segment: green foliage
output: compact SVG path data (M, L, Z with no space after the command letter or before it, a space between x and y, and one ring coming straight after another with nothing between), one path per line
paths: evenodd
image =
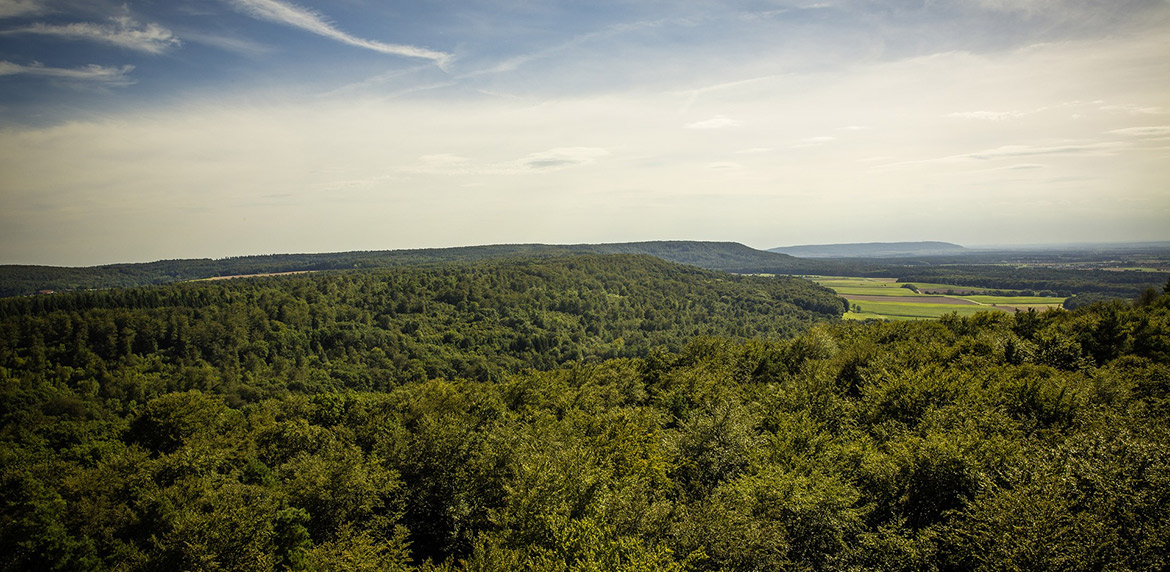
M17 265L0 265L0 297L28 295L47 290L55 292L132 287L222 277L354 269L377 269L457 263L495 262L521 259L548 258L581 255L648 255L667 261L709 269L747 274L824 274L837 269L835 265L821 261L803 260L779 253L756 250L737 243L681 241L651 241L631 243L561 245L526 244L387 251L366 251L314 254L289 254L234 257L216 260L208 259L166 260L148 263L120 264L81 268Z
M777 338L791 337L815 321L841 316L841 301L829 291L797 279L731 276L667 263L650 257L592 256L472 265L454 265L364 273L320 274L219 283L191 283L157 288L82 293L8 300L0 304L0 364L11 376L100 394L102 398L141 403L161 393L194 390L223 395L232 406L288 391L314 393L340 390L386 390L399 384L437 378L495 380L526 368L549 369L580 360L646 355L653 347L676 351L696 335Z
M798 306L837 303L824 291L774 279L728 277L636 257L587 258L312 276L64 296L56 309L11 305L0 328L0 570L363 570L699 571L712 570L1163 570L1170 548L1170 296L1042 313L952 315L931 323L812 322L829 314Z

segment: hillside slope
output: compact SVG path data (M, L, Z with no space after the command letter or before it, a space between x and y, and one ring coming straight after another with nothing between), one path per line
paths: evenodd
M728 242L657 241L606 244L553 245L531 244L474 246L449 248L305 254L283 254L211 259L166 260L147 263L119 264L80 268L19 265L0 265L0 296L26 295L45 290L64 291L139 286L217 277L269 273L348 269L363 269L514 258L546 257L573 254L644 254L670 261L713 270L742 273L797 274L829 273L827 264L816 261L803 261L789 256L752 249L741 244Z
M444 264L363 272L331 272L230 281L194 282L155 287L16 298L0 301L0 366L15 375L58 375L57 365L70 372L89 370L95 361L103 365L109 393L146 398L154 391L216 388L239 397L289 390L383 389L402 382L444 377L487 380L528 368L546 369L573 361L647 354L652 348L675 350L696 336L711 335L778 339L794 335L816 322L839 318L847 305L831 291L800 279L735 276L667 262L645 255L582 255L553 258ZM162 385L143 384L147 371ZM34 359L25 351L35 345L42 352ZM71 372L60 383L74 383Z

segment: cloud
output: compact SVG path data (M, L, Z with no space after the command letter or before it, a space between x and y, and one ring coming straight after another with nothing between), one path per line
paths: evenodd
M83 82L92 82L114 87L130 85L135 82L127 77L135 66L127 65L119 68L94 65L71 69L48 67L39 64L27 65L21 65L6 61L0 61L0 76L21 75L26 75Z
M273 52L273 48L244 39L220 35L186 32L182 33L184 40L249 57L256 57Z
M555 148L539 153L532 154L521 160L521 164L530 169L541 170L588 164L592 163L598 158L609 154L608 150L599 148L587 147L570 147L568 148Z
M947 117L952 117L964 119L986 120L993 121L1001 121L1007 119L1013 119L1025 116L1026 112L1014 111L1001 112L991 111L972 111L968 112L959 112L947 114Z
M736 127L742 125L742 121L731 118L722 115L718 115L710 119L686 124L684 128L691 129L704 130L728 128L729 127Z
M1067 2L1061 0L975 0L973 3L989 11L1008 12L1020 12L1033 13L1052 10Z
M1125 143L1115 142L1094 143L1071 145L1045 146L1009 145L954 157L982 160L988 160L1004 158L1037 156L1044 155L1067 155L1071 154L1110 155L1116 151L1127 146Z
M661 27L671 22L678 23L677 20L659 19L653 20L614 24L602 29L573 37L564 42L535 51L514 56L501 61L490 67L464 74L461 78L469 78L484 75L516 71L520 68L535 61L548 58L571 51L588 43L600 40L607 40L620 35Z
M1139 127L1120 129L1109 131L1109 133L1119 135L1146 138L1159 138L1170 137L1170 126L1150 126L1146 127Z
M38 15L49 11L42 3L37 0L0 0L0 18L8 18L22 16Z
M309 9L275 0L226 0L231 4L252 17L304 30L349 45L386 54L420 58L434 61L442 67L452 58L451 54L408 45L390 44L356 37L340 30L330 23L319 13Z
M6 35L44 35L66 40L79 40L110 44L124 48L157 55L182 44L170 30L153 23L143 25L127 16L110 18L109 24L91 23L87 22L58 25L40 23L1 32Z
M713 170L731 170L742 169L743 165L739 163L733 162L725 162L715 162L707 164L706 168Z
M1114 156L1119 151L1130 147L1130 144L1122 142L1099 142L1095 143L1042 146L1018 145L1007 145L980 151L931 159L904 161L882 165L879 169L915 165L938 164L950 164L973 161L987 161L1028 157L1070 155L1101 157ZM1019 165L1005 167L1008 169L1030 168L1032 164L1027 164L1026 168Z
M497 162L478 162L466 157L452 154L435 154L419 157L417 164L399 169L407 173L437 175L509 175L558 170L569 167L587 165L593 163L599 158L610 154L607 149L594 147L557 147L545 151L529 154L519 159Z
M1123 104L1121 105L1102 105L1099 109L1105 111L1119 112L1128 113L1134 115L1157 115L1166 113L1166 109L1158 106L1144 106L1129 104ZM1103 102L1094 102L1097 103L1105 103Z
M818 147L827 144L836 140L836 138L831 136L820 136L816 137L813 137L801 140L789 146L792 148L797 148Z

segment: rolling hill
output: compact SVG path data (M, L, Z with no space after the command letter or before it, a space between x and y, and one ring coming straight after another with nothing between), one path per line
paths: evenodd
M746 274L801 274L830 273L834 267L827 262L802 260L788 255L757 250L735 242L653 241L621 243L562 245L528 244L491 245L446 248L303 254L279 254L235 257L220 259L188 259L82 267L66 267L19 265L0 265L0 296L28 295L42 291L65 291L153 285L208 278L267 273L382 268L443 263L554 256L572 254L645 254L668 261L714 270Z

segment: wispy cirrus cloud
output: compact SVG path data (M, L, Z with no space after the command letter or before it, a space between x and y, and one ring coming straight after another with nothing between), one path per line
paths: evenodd
M41 35L66 40L89 41L108 44L137 51L153 54L159 54L182 44L172 31L154 23L143 24L127 16L112 18L106 23L79 22L59 25L39 23L0 32L5 35Z
M114 87L130 85L135 82L127 76L134 66L109 67L94 65L85 66L80 68L65 68L47 67L39 64L23 65L5 61L0 61L0 76L25 75L99 84Z
M1069 156L1102 157L1112 156L1132 147L1129 143L1114 141L1075 143L1060 145L1006 145L974 152L929 159L902 161L880 165L878 170L917 165L940 164L954 164L968 162L979 162L1043 156Z
M317 11L277 0L225 0L230 4L252 17L296 28L349 45L386 54L427 59L435 62L442 67L452 58L451 54L414 46L388 43L356 37L337 28Z
M487 68L473 71L466 73L462 77L466 78L514 71L535 61L550 58L572 52L590 43L612 39L613 37L663 27L672 23L678 24L678 20L666 19L656 19L614 24L601 29L573 37L561 43L538 50L510 57Z
M441 175L514 175L550 171L579 166L589 165L610 154L608 149L593 147L557 147L548 150L532 153L518 159L499 162L481 162L462 156L451 154L440 154L421 156L415 165L399 168L403 172L418 174Z
M1137 127L1112 130L1108 133L1119 135L1143 138L1161 138L1170 137L1170 126L1149 126L1147 127Z
M1119 142L1100 142L1092 143L1047 146L1009 145L954 157L952 159L965 159L988 160L1006 158L1052 155L1110 155L1128 146L1127 144Z
M791 148L798 148L819 147L835 141L837 138L830 136L818 136L816 137L806 138L790 145Z
M1098 108L1103 111L1127 113L1133 115L1159 115L1164 114L1168 111L1164 108L1159 106L1147 106L1128 104L1104 104ZM1103 102L1094 102L1097 103L1105 103Z
M186 41L211 47L225 51L249 57L254 57L268 54L274 51L272 47L236 37L202 33L182 32L182 37Z
M590 164L598 158L609 154L608 150L600 148L588 147L560 147L537 153L533 153L521 160L519 164L528 169L539 170L551 169Z
M686 124L685 128L689 129L704 130L719 129L733 127L737 127L742 125L742 121L721 115L718 115L709 119Z
M990 111L982 110L980 111L958 112L948 114L947 117L966 119L997 121L1019 118L1027 115L1027 112L1019 111Z
M42 14L48 11L42 2L35 0L0 0L0 18L8 18L24 16L32 16Z

